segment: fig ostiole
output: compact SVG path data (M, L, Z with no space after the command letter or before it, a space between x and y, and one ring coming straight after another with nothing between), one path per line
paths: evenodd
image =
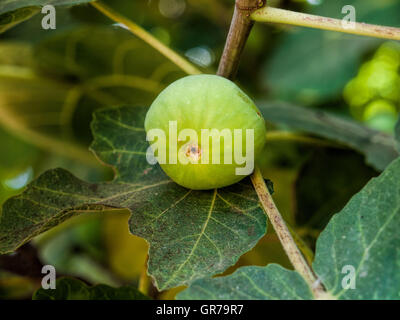
M235 84L229 80L215 75L196 75L183 78L174 82L161 92L148 110L145 120L145 128L150 146L147 153L147 158L150 163L158 162L165 173L174 181L180 185L190 189L203 190L225 187L238 182L253 171L256 157L261 152L265 142L265 122L261 114L251 99Z

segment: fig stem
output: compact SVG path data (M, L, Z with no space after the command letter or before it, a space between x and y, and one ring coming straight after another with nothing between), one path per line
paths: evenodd
M180 68L185 72L190 75L197 74L201 74L202 72L192 64L174 51L168 47L134 22L120 14L100 1L92 2L91 1L91 5L112 20L126 27L129 31L161 53L168 59Z
M234 12L226 42L217 73L217 75L222 76L231 80L235 78L238 68L241 56L247 40L254 23L250 17L252 12L264 6L267 0L236 0Z
M396 40L400 40L400 28L391 27L361 23L356 23L351 27L345 27L342 20L326 17L308 14L270 7L265 7L255 11L251 15L251 20L258 22L273 23L293 25L340 32L357 35Z
M315 297L319 299L330 299L332 298L324 289L316 277L297 246L285 222L277 208L267 187L264 179L259 168L256 167L251 179L262 206L273 226L281 242L284 249L296 271L302 276L310 287ZM223 53L220 62L217 74L224 77L232 80L235 78L243 50L253 25L250 15L258 8L265 6L266 0L236 0L234 13Z
M316 298L325 297L326 293L300 251L283 218L276 206L270 193L266 185L260 169L256 167L251 179L262 206L275 230L278 237L289 259L297 272L303 277L310 287Z

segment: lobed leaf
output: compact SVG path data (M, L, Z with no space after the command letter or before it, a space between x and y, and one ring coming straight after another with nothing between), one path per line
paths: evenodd
M357 194L350 201L341 212L334 216L317 241L316 254L313 266L315 272L327 291L326 297L338 299L376 300L383 299L400 299L400 235L398 231L400 224L400 159L396 159L378 178L374 178ZM312 299L312 294L304 280L295 272L286 270L273 264L266 267L247 267L238 269L235 273L230 276L199 280L195 282L187 289L177 296L182 299Z
M222 272L237 261L240 256L251 249L266 232L266 217L258 202L258 198L248 179L233 186L211 191L192 191L179 186L172 182L157 165L153 167L147 163L145 154L147 147L143 125L146 108L134 107L122 107L102 110L95 113L92 129L94 137L94 141L91 147L101 161L113 167L116 172L114 181L108 183L92 184L81 181L62 169L50 170L31 183L21 195L10 199L4 204L0 222L0 253L10 252L37 235L77 214L114 208L128 208L132 213L129 224L131 232L147 240L150 244L148 270L160 290L190 283L196 279Z
M188 300L304 300L313 298L312 292L305 281L297 272L287 270L276 264L270 264L265 267L259 267L253 266L240 268L231 275L223 277L219 277L211 279L203 279L195 281L190 287L177 295L177 299Z
M140 183L141 193L135 195L135 199L127 199L123 204L128 206L132 211L130 222L130 229L132 233L144 238L150 243L148 272L154 277L159 290L190 282L194 279L221 272L229 266L234 264L243 253L251 249L264 234L266 229L266 218L258 203L258 199L248 179L233 186L212 191L196 191L188 190L173 183L161 170L158 166L150 166L145 159L148 146L145 140L145 133L142 128L146 109L124 107L96 112L92 128L95 138L92 148L100 159L117 170L115 183L131 183L135 181Z
M317 110L276 102L278 103L266 103L260 105L260 110L263 114L265 119L274 123L287 126L291 129L297 130L316 135L339 142L352 148L362 153L366 156L366 162L379 170L383 170L390 163L399 156L399 152L396 150L395 141L393 137L379 131L368 128L353 121L341 118L328 113Z
M63 222L73 216L81 213L102 210L106 208L104 200L118 190L112 184L92 184L81 181L64 169L54 169L44 173L31 183L22 194L7 200L3 205L0 217L0 254L11 252L37 235Z
M110 286L101 284L93 286L89 286L80 280L72 278L59 278L56 282L56 288L51 290L46 290L42 288L38 289L33 295L33 300L149 300L150 298L144 295L136 288L132 286L124 286L117 288L110 287Z
M313 267L319 278L331 294L339 299L400 299L400 275L399 271L400 259L400 159L396 159L378 178L373 178L358 194L354 196L341 212L335 215L317 240L316 255ZM346 289L349 279L353 274L355 278L355 287Z

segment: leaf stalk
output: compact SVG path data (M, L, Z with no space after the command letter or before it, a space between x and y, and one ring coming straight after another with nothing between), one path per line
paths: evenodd
M125 17L103 3L98 1L94 2L91 2L91 5L97 9L110 19L122 25L128 29L132 33L165 56L168 59L188 74L192 75L195 74L201 74L202 72L192 64L181 56L175 52L138 25L129 19Z
M319 282L297 246L282 216L277 208L269 191L266 185L260 169L256 167L251 179L262 206L275 230L278 237L288 257L295 269L305 280L312 290L316 298L324 295L325 291Z

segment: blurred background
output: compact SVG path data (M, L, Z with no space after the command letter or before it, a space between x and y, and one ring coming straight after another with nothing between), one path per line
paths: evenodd
M0 35L0 204L13 195L20 193L29 182L49 168L64 167L82 179L93 182L112 180L112 172L100 164L88 150L91 140L90 124L92 112L99 108L116 105L149 105L164 87L185 74L156 51L131 34L121 26L115 25L90 5L57 9L57 30L45 30L41 28L42 13ZM237 83L258 103L281 100L297 105L328 111L392 135L400 107L400 44L395 42L288 26L255 24L242 58ZM317 236L332 216L372 177L380 173L365 164L363 156L353 151L324 144L301 143L289 141L268 141L262 160L263 175L274 182L274 198L289 224L313 251ZM41 262L55 266L58 272L78 277L89 283L104 283L114 286L137 283L146 259L147 242L128 233L128 211L117 214L90 214L74 218L36 238L33 243ZM223 48L233 10L234 0L106 0L105 3L144 28L161 41L184 56L206 73L215 73ZM400 19L400 0L281 0L269 0L268 5L342 19L342 7L349 4L356 8L357 21L398 27ZM226 274L243 265L265 265L273 261L291 268L274 232L270 232ZM14 274L0 268L0 299L29 299L40 283L38 279ZM155 294L159 298L171 300L180 288ZM270 125L270 130L286 130Z

